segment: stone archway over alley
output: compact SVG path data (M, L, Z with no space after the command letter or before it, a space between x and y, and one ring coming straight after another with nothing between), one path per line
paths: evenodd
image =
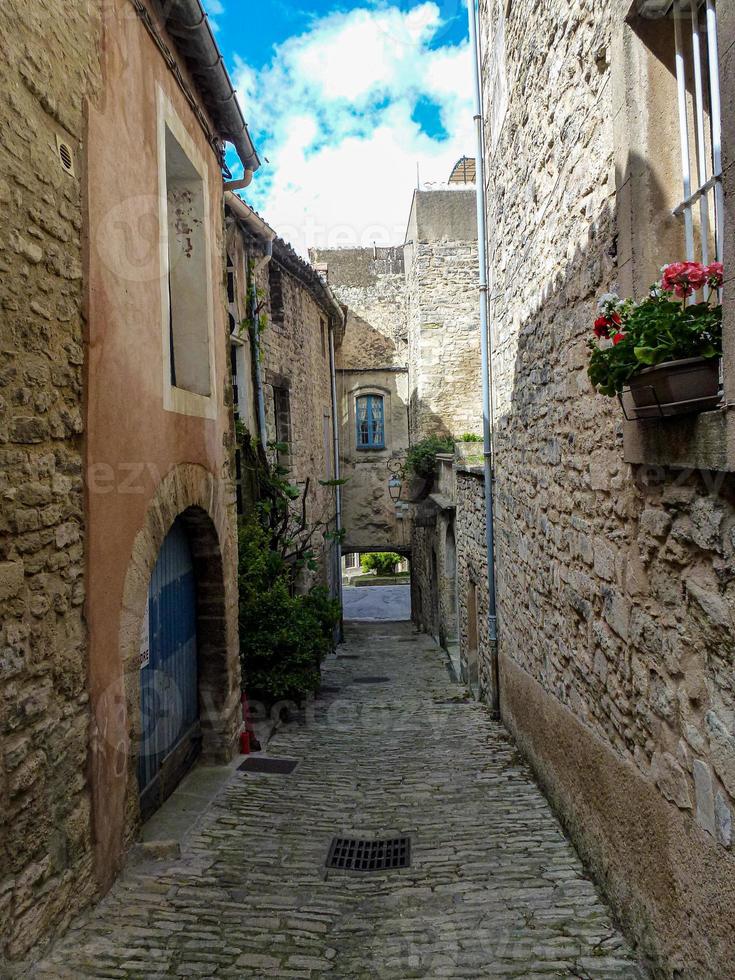
M406 623L349 624L346 642L325 667L322 693L304 718L281 729L269 744L269 755L298 761L292 774L246 774L234 769L219 793L181 844L181 857L130 866L100 905L84 917L33 971L36 978L245 977L520 977L639 978L645 977L503 727L491 721L485 706L464 700L463 689L453 684L434 644ZM333 836L367 838L410 835L412 848L410 868L374 874L324 870Z

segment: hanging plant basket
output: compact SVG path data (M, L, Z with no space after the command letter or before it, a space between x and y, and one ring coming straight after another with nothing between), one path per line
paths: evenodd
M627 419L644 420L700 413L717 407L721 400L720 375L720 358L693 357L671 361L643 369L630 379L628 387L621 393L620 400Z

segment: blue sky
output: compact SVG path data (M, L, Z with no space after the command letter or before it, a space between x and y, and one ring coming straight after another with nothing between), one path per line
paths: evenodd
M280 233L303 252L312 244L335 246L393 244L402 240L418 167L422 185L445 182L456 159L472 152L471 88L465 5L457 0L425 0L421 2L364 0L354 4L336 4L321 0L308 6L273 0L254 5L243 0L204 0L264 165L244 195Z

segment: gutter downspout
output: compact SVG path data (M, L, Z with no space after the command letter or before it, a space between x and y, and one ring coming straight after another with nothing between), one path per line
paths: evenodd
M329 327L329 349L332 415L334 466L335 481L341 479L340 456L339 424L336 377L334 333L334 319L330 316ZM338 537L334 544L335 581L337 586L337 597L339 601L341 610L343 609L343 593L341 567L342 549L341 541ZM337 485L335 489L335 530L338 536L342 529L342 501L341 486ZM344 640L344 619L341 611L338 637L340 643ZM344 324L344 313L340 310L341 317ZM328 291L333 296L331 289L327 286Z
M493 690L491 708L496 719L500 719L500 705L495 564L493 481L492 402L492 342L488 321L488 292L487 269L485 170L482 98L476 0L468 0L468 12L470 43L473 69L474 118L476 133L476 202L477 212L482 385L484 482L486 529L486 550L488 597L488 637Z
M183 47L183 56L196 64L195 73L205 90L211 93L211 99L221 137L233 144L244 169L246 178L260 167L260 160L251 138L221 53L204 9L200 0L170 0L162 5L163 19L170 34Z
M232 191L225 191L225 202L231 209L239 220L246 224L252 233L264 242L265 254L254 264L250 274L251 278L249 302L249 314L251 322L252 353L253 357L257 404L257 418L259 439L264 452L267 448L267 439L266 418L261 366L259 334L257 328L257 301L256 278L258 272L269 263L273 253L273 242L276 236L276 232Z

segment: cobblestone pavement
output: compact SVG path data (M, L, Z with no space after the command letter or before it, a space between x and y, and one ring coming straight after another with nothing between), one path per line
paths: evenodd
M411 615L411 591L408 583L397 586L374 586L344 587L343 592L343 603L345 619L355 621L405 621L409 620Z
M452 683L435 647L408 624L349 624L347 643L326 667L323 693L305 718L276 733L269 754L300 760L292 775L245 774L236 771L186 840L179 860L129 867L103 902L63 939L32 973L33 978L124 977L311 978L512 977L645 978L504 730L490 720L484 707L464 701L462 691ZM332 835L387 835L412 834L412 867L396 872L362 875L323 870Z

